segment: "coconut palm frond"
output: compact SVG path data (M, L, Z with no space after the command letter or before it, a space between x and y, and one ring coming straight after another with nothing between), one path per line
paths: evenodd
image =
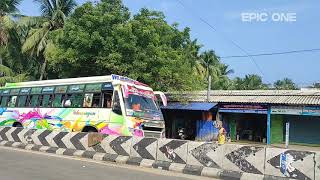
M40 52L44 51L46 43L48 36L48 31L49 31L48 27L45 26L45 27L37 29L34 29L34 30L30 32L30 35L26 40L22 47L22 52L28 52L32 55L34 55L36 53L38 56Z
M0 65L0 70L1 74L2 74L6 76L10 76L14 75L14 72L8 67L1 64Z
M18 8L17 8L20 4L22 0L1 0L0 3L0 16L10 13L18 12Z

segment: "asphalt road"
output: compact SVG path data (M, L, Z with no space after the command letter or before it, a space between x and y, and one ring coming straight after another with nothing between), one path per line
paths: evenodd
M91 160L80 159L37 152L0 147L0 180L57 180L93 180L97 179L102 180L151 180L198 180L208 180L209 178L187 175L154 169L123 165L117 165L112 163L98 162Z

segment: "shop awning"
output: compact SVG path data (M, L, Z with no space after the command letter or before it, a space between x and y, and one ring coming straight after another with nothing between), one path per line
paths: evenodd
M164 107L163 105L161 108L161 109L165 109L178 110L193 110L204 111L208 111L215 107L218 104L216 103L195 103L181 103L175 102L173 103L168 103L168 105Z

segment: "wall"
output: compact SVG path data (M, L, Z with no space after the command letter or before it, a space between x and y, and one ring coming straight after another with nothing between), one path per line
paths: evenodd
M71 133L45 130L41 129L29 129L5 127L0 127L0 145L5 146L19 147L25 149L74 156L78 156L98 160L109 161L128 164L180 172L188 174L211 176L218 178L249 179L280 179L283 177L288 177L292 179L317 180L320 172L320 156L319 152L303 151L288 149L273 148L264 146L257 146L232 144L220 145L213 143L198 142L172 139L140 138L128 136L122 136L104 135L97 133Z

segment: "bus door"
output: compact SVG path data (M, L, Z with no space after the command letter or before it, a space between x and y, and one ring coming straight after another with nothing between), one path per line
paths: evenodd
M104 132L108 134L121 135L128 135L128 131L125 125L126 125L123 106L123 102L120 101L124 98L122 98L121 90L119 89L120 85L113 87L111 83L108 85L104 85L104 87L108 86L109 87L108 91L106 87L103 91L103 94L104 98L103 107L107 109L110 109L110 113L108 127L108 132Z

